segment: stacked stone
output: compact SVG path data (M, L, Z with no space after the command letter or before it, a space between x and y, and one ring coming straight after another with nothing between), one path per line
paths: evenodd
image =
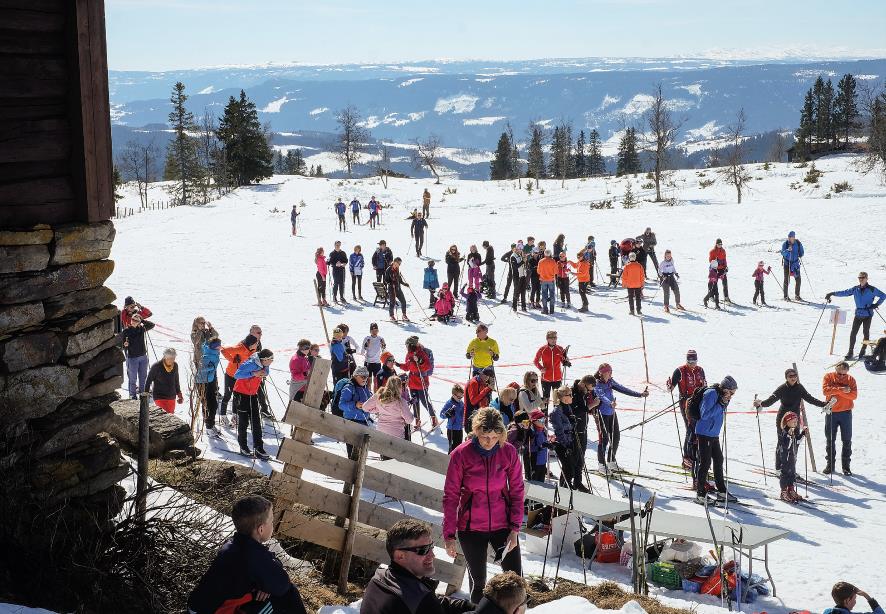
M111 403L119 398L116 392L123 382L123 355L116 342L119 311L112 303L116 295L103 284L113 270L113 262L108 258L116 231L110 221L92 224L42 225L25 230L0 231L0 471L18 471L36 499L51 501L85 498L100 500L116 493L116 484L129 472L116 443L104 432L112 416Z

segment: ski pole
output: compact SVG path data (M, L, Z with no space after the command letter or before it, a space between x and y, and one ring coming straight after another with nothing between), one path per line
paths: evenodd
M800 259L800 263L803 269L803 274L806 276L810 291L813 297L815 296L814 290L811 285L811 280L808 275L808 273L806 269L805 264L802 259Z
M411 286L407 286L409 289L410 293L413 297L426 320L427 318L428 320L428 315L424 309L421 305L421 303L417 298L412 289Z
M682 454L683 445L682 447L683 439L681 433L680 434L679 421L676 409L674 409L674 413L675 425L677 431L678 439L678 448L681 452L681 458ZM672 400L672 407L678 403L674 399L673 388L671 388L670 393ZM688 481L688 477L684 471L684 482Z
M565 544L565 539L568 526L569 515L574 510L573 501L574 492L568 479L565 479L569 492L569 499L566 512L566 516L564 522L563 533L554 577L552 590L555 590L559 572L560 563L562 559L563 552L563 548ZM560 480L564 480L564 474L562 459L561 460L558 454L557 459L560 466ZM551 522L553 528L553 516ZM585 583L586 581L586 570L585 572Z
M820 315L806 348L800 360L804 360L814 338L814 336L819 326L825 311L828 308L826 303L822 308Z
M765 461L765 455L762 440L762 432L760 422L760 407L756 407L756 415L758 430L758 437L760 445L761 453L761 461L763 469L764 484L768 484L766 472ZM758 396L756 393L754 396L754 401L756 402Z
M809 483L808 476L808 456L806 453L806 443L804 437L803 441L804 445L804 485L805 495L808 499L808 487ZM803 425L807 428L809 426Z
M480 301L485 306L492 316L493 320L497 319L497 317L490 307L486 304L486 301L481 298L480 297Z
M145 336L148 340L149 343L151 347L152 352L156 362L158 359L157 354L152 341L149 334L148 330L146 328L145 332Z
M639 449L637 474L640 474L640 471L642 459L642 454L644 441L645 423L641 427L640 450ZM645 420L646 409L647 405L647 398L649 397L643 396L643 419ZM648 392L648 386L647 389Z

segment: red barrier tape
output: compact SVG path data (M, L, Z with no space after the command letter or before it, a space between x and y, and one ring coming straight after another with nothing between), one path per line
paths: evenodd
M588 355L576 357L570 357L569 360L573 361L608 355L641 349L642 349L642 346L635 347ZM435 365L434 369L466 369L472 366L471 364L465 364L461 365ZM534 363L529 362L527 363L494 364L495 368L521 367L526 366L534 366Z

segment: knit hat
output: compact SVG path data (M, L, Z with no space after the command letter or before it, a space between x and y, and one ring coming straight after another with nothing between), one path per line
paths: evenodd
M542 420L546 417L543 411L539 409L534 409L530 414L530 421Z
M788 234L788 238L795 238L796 236L796 235L795 231L791 230Z
M368 368L364 366L360 366L355 369L354 374L355 378L356 376L369 377L370 374Z
M785 430L786 424L792 419L800 420L797 413L790 411L783 415L780 423L780 427Z
M634 260L635 262L637 257L636 254L637 253L631 252L628 257L628 260L633 262Z
M256 344L258 341L257 337L251 334L248 334L244 339L242 343L247 347L249 347Z
M696 361L698 360L698 356L696 350L692 349L691 349L687 351L686 358L687 361Z
M494 377L495 373L493 368L490 366L482 369L481 373L486 376L490 377Z
M221 341L218 337L214 337L208 340L208 346L213 349L218 349L221 345Z
M390 352L384 352L381 356L381 360L382 364L384 364L390 360L394 360L394 355Z
M615 240L611 240L610 243L610 245L616 245L619 243Z
M135 302L132 296L127 296L124 301L124 306L134 305L136 303Z
M715 244L722 244L723 242L721 238L717 238Z
M732 376L728 375L723 378L720 384L721 389L726 390L737 390L737 382Z

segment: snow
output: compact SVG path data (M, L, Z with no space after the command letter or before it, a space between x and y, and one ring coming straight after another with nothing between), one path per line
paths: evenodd
M196 94L200 95L206 95L211 94L217 91L214 86L210 85L202 89Z
M285 96L280 98L272 101L267 104L264 108L260 109L261 112L268 113L279 113L283 105L287 102L291 100Z
M606 94L600 104L597 110L604 110L608 107L619 102L621 98L617 96L611 96L608 94Z
M451 97L438 99L435 104L434 111L439 114L451 113L458 114L472 112L480 98L466 94L460 94Z
M679 89L683 89L696 97L700 97L702 94L702 83L695 83L689 85L679 86L675 86Z
M14 604L0 603L0 614L56 614L48 610L37 608L31 608Z
M414 78L403 81L398 86L398 87L403 88L403 87L407 87L413 84L421 81L425 79L423 78Z
M635 94L621 110L621 113L631 116L640 115L645 112L650 108L655 100L653 96L646 94Z
M492 116L490 117L482 117L463 120L463 124L467 126L474 125L490 126L497 122L499 122L508 118L504 116Z
M319 107L309 111L309 115L314 116L316 116L329 111L329 107Z
M186 357L191 320L200 313L214 323L225 343L240 340L253 322L263 325L263 344L277 352L269 392L274 411L281 416L284 404L275 389L286 390L288 360L301 337L324 342L312 288L314 250L341 238L346 251L359 242L367 256L382 237L404 261L403 270L423 308L426 304L420 281L426 262L410 255L407 212L419 205L424 187L433 194L426 253L438 259L453 242L461 248L488 238L500 256L507 244L528 234L548 240L565 231L571 257L592 233L605 271L608 240L638 235L649 225L657 233L659 258L667 247L673 250L687 314L663 314L660 290L647 285L644 328L649 372L648 414L672 403L663 382L693 347L712 382L730 373L740 385L727 424L728 471L733 492L757 508L730 507L729 519L790 530L790 538L771 544L769 555L780 598L762 598L742 611L781 614L794 610L820 611L831 604L830 587L843 578L877 595L883 558L879 541L886 501L886 450L878 443L886 381L854 366L860 391L854 414L854 477L809 475L815 507L794 507L779 501L777 479L761 480L757 422L751 408L754 395L767 396L783 381L783 370L795 361L809 392L820 398L820 378L847 348L848 324L837 327L836 355L828 355L831 329L819 303L825 292L854 286L858 270L869 270L873 285L886 286L886 250L880 241L858 242L875 228L886 228L886 190L878 174L860 175L849 155L815 161L824 174L817 189L801 181L807 170L786 164L748 166L755 179L741 206L735 204L734 190L720 181L704 189L698 181L717 177L715 171L675 171L664 196L678 198L678 206L668 207L644 201L632 211L619 207L626 179L546 180L530 195L513 182L446 180L440 187L427 180L391 178L386 189L378 179L344 180L280 176L237 190L208 205L145 212L115 221L117 236L111 257L117 263L108 284L121 299L129 294L155 311L152 341L157 350L170 345ZM574 358L569 379L594 371L601 361L612 363L617 381L640 390L646 380L639 322L628 315L622 291L599 287L589 297L591 313L559 312L552 317L512 314L508 306L491 303L480 308L502 348L501 381L519 380L548 329L555 328ZM473 335L473 327L422 322L419 306L407 288L411 324L389 325L385 311L361 303L326 310L329 326L346 321L357 340L377 321L389 347L400 357L406 336L417 334L434 351L438 365L429 392L439 410L454 383L465 379L464 348ZM702 510L689 501L683 478L654 463L680 463L675 420L667 415L646 427L640 473L657 479L637 478L642 499L657 491L657 508L703 518ZM806 249L803 292L810 304L785 303L780 300L780 259L776 251L789 230L796 230ZM738 304L722 312L703 309L708 252L717 236L724 240L730 267L730 294ZM361 226L338 234L331 206L338 196L366 201L374 194L387 206L380 229ZM656 588L651 593L671 605L698 609L699 614L722 613L718 599ZM771 310L751 307L752 269L761 258L777 273L765 282ZM235 434L227 430L220 439L198 441L206 457L248 462L235 454ZM631 470L638 468L639 431L623 431L618 461ZM594 565L587 581L611 580L629 586L629 571L616 565ZM823 416L812 407L808 414L818 468L824 464ZM641 420L644 403L622 395L618 409L623 429ZM764 412L760 421L767 468L772 466L775 445L774 416ZM562 577L582 581L581 560L567 553L559 569ZM572 599L537 608L532 612L594 611ZM299 237L290 237L289 208L303 200ZM640 175L629 180L640 200L653 197ZM524 572L540 574L542 558L525 555ZM587 203L615 197L615 209L589 211ZM848 181L854 190L824 199L833 183ZM278 450L274 425L265 430L266 447L272 455ZM426 445L445 450L445 435L438 431L428 436ZM343 456L344 445L317 437L318 445ZM409 505L409 512L438 522L440 515ZM596 493L608 496L605 481L591 475ZM279 462L255 462L257 470L281 470ZM364 278L365 297L372 300L371 271ZM121 207L134 205L134 192L128 187ZM336 486L327 479L306 471L304 478ZM877 318L871 331L877 335L886 325ZM835 299L834 306L852 308L849 299ZM612 483L612 497L620 497L621 486ZM586 457L595 462L593 441Z
M880 76L879 75L871 74L860 74L858 75L854 75L855 79L858 80L875 80L880 78Z

